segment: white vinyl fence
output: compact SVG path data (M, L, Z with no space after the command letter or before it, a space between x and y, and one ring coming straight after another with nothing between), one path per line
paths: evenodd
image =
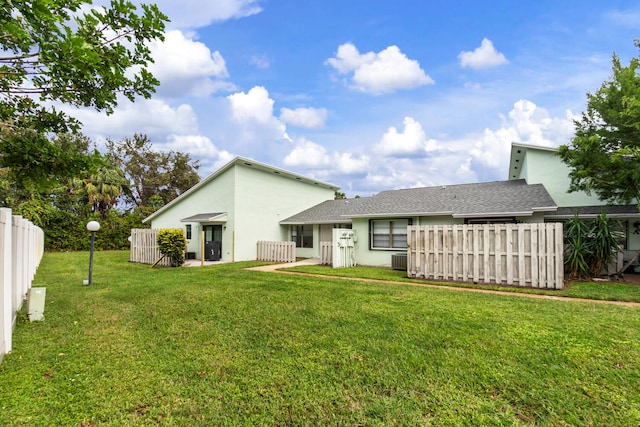
M11 209L5 208L0 208L0 361L12 348L12 334L18 312L21 308L29 290L33 279L44 252L44 234L42 230L29 221L19 216L12 215Z
M332 265L332 263L333 245L331 241L321 241L320 244L320 254L321 264L324 265Z
M266 241L257 241L257 261L280 262L295 262L296 258L296 251L295 242L291 241L280 242Z
M561 223L532 224L462 225L432 226L408 226L408 261L407 268L409 277L416 278L511 285L525 287L562 289L564 285L563 246L563 229Z
M165 266L171 266L171 260L167 257L163 258L161 261L157 262L162 256L162 255L157 246L157 237L158 229L131 229L131 236L130 262L148 264L153 265L153 264Z

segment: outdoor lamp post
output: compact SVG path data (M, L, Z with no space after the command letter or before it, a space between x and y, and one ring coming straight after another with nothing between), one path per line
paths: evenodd
M92 284L93 255L95 238L95 234L100 228L100 224L96 221L91 221L87 223L86 227L91 233L90 253L89 270L88 280L84 282L87 286Z

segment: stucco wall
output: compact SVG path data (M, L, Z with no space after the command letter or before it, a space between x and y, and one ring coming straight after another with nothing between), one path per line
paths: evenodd
M558 155L553 151L543 150L527 149L521 173L521 177L525 179L528 184L543 184L553 199L559 207L578 206L587 206L606 205L595 196L589 196L583 192L578 192L568 193L570 182L569 174L570 170L568 166L562 162Z
M236 189L235 210L236 214L235 233L236 260L252 260L256 258L256 244L258 240L277 241L290 241L289 226L281 226L279 222L310 207L334 197L334 190L276 174L249 167L239 166L236 169ZM306 256L305 251L296 250L297 256ZM314 240L314 250L320 245ZM316 256L314 252L307 256Z
M290 239L289 227L279 225L281 220L321 202L333 198L335 190L306 182L242 164L236 164L223 172L212 180L153 218L151 225L154 228L184 228L186 224L179 221L184 218L203 213L227 212L227 221L223 224L222 239L222 261L231 261L252 260L256 259L257 240L286 241ZM192 223L192 238L189 242L187 250L201 257L201 238L202 224ZM319 243L314 242L314 251ZM315 256L314 252L308 256Z
M235 175L232 168L223 172L213 180L186 197L153 219L151 223L152 228L185 228L186 224L192 224L192 237L189 241L187 251L196 253L198 259L201 255L201 223L184 223L179 220L198 214L223 212L227 212L227 221L224 225L222 240L222 259L231 261L231 252L233 244L231 231L234 227L234 197Z

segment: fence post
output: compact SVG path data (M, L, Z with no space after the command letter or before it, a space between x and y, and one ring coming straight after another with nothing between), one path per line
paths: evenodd
M11 209L5 208L0 208L0 312L1 316L0 321L0 362L6 353L10 352L12 348L13 308L12 295L12 214Z

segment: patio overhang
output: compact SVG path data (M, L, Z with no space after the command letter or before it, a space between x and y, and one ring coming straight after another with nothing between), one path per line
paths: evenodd
M184 218L180 220L181 222L194 223L227 223L227 215L226 211L221 213L203 213Z

